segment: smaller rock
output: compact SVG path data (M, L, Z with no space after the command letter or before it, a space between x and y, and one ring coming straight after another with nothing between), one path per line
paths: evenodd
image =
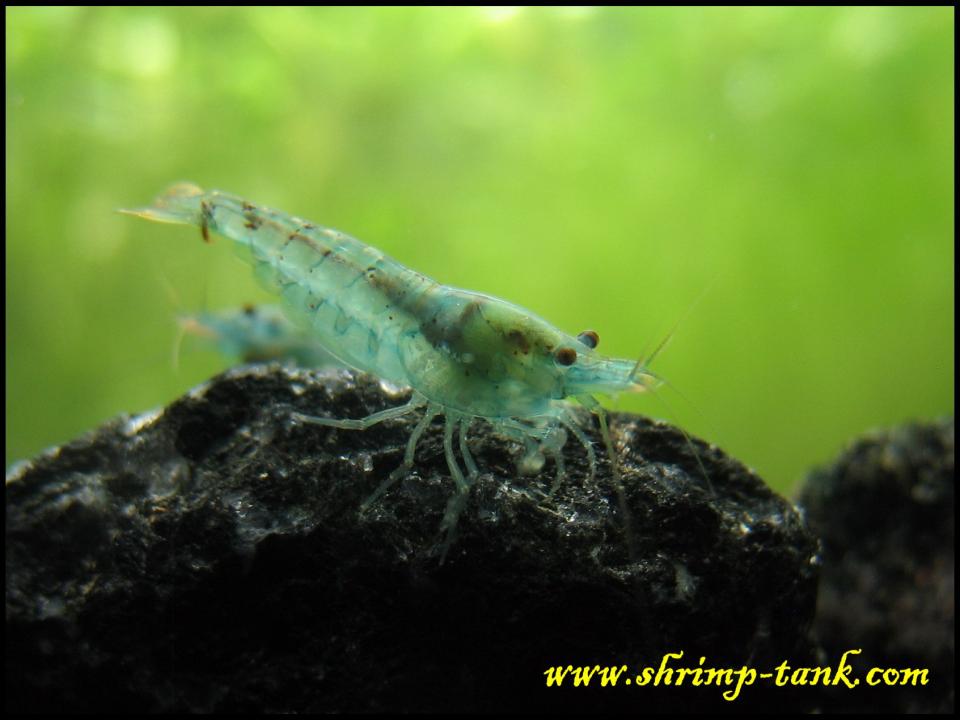
M857 688L838 687L824 694L821 709L830 712L954 712L955 595L954 506L954 422L951 418L935 423L916 423L869 436L855 442L831 467L812 473L800 497L810 525L822 540L822 568L816 631L828 660L835 662L847 650L862 649L854 664L856 677L862 680ZM868 686L865 675L874 667L902 670L908 668L929 669L929 681L926 685Z

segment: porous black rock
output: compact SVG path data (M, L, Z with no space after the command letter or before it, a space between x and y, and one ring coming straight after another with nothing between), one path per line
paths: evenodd
M632 415L612 414L612 431L620 458L630 537L593 418L584 414L585 431L598 448L598 478L590 481L585 449L573 439L565 445L566 479L552 498L553 462L532 478L516 476L517 446L476 421L470 431L470 444L480 469L445 563L439 563L441 517L453 487L444 457L439 419L418 445L415 473L398 483L361 516L358 506L398 464L416 417L390 421L360 432L292 422L291 411L356 418L406 401L369 377L269 365L229 370L155 414L121 418L11 470L7 478L6 708L15 711L545 711L631 711L803 707L804 698L760 680L728 702L717 685L637 686L642 667L659 668L665 653L684 653L671 668L751 667L770 671L783 661L802 664L813 660L809 633L816 591L816 544L795 509L737 461L667 425ZM616 687L547 686L548 667L627 666Z
M926 712L953 713L955 682L955 507L954 422L952 417L936 422L914 423L864 436L851 444L832 465L810 474L800 496L811 526L822 540L822 572L815 632L828 659L853 649L861 652L849 655L857 684L853 689L842 685L824 691L819 707L826 712ZM868 685L868 675L873 668L894 669L894 685ZM927 684L902 672L907 669L927 670Z

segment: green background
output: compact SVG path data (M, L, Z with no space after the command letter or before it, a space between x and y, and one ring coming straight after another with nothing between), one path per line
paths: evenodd
M953 8L715 9L104 9L7 8L6 463L70 439L119 412L140 412L167 402L223 367L222 359L187 346L176 371L170 361L177 309L216 308L269 299L222 241L206 247L192 229L154 225L113 213L114 209L145 204L175 180L189 180L345 230L441 282L508 298L571 332L594 328L607 354L635 358L681 323L653 368L684 394L664 390L670 412L652 396L620 397L615 407L669 418L731 452L781 490L790 490L811 466L828 461L850 438L872 428L953 412L954 375L953 246Z

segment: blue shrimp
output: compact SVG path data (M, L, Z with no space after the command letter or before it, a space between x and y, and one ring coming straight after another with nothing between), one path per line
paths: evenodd
M249 363L273 361L288 362L298 366L319 369L332 369L345 367L301 327L292 323L284 314L281 306L247 304L240 307L217 311L202 311L195 313L180 313L177 317L181 332L196 338L228 359ZM566 439L566 431L548 433L537 443L527 434L511 433L509 428L502 428L501 433L511 437L524 446L524 453L518 463L518 470L523 474L535 474L542 468L547 455L553 457L557 465L557 478L551 492L556 491L565 473L561 451Z
M592 478L596 472L596 457L591 442L580 427L570 399L574 399L598 416L601 432L613 470L628 540L632 543L625 503L605 412L593 395L653 390L659 382L645 362L605 357L596 351L598 337L592 330L570 336L524 308L488 295L442 285L352 237L220 191L205 191L191 183L175 184L150 207L119 211L154 221L198 226L205 242L213 231L233 241L236 251L252 268L260 283L283 298L286 312L341 363L413 390L409 403L353 420L294 414L295 420L337 428L363 430L381 422L423 411L406 444L402 462L363 503L363 512L397 480L412 470L418 441L436 416L444 416L443 449L456 490L448 502L440 529L447 531L440 562L445 556L469 491L479 472L467 441L469 425L480 417L502 433L527 445L527 470L537 470L545 453L557 460L559 482L564 474L561 451L569 432L586 448ZM454 455L455 434L466 474Z
M292 362L303 367L322 368L344 367L339 361L329 353L302 327L292 324L283 313L281 307L274 305L245 305L240 308L233 308L216 312L204 311L192 314L179 314L178 322L183 332L200 339L227 357L238 358L244 362L261 362L273 360Z

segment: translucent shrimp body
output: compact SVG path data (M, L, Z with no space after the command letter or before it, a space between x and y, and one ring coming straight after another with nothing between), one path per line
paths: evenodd
M605 415L592 394L643 390L656 385L656 378L637 361L607 358L596 352L597 334L588 331L572 337L527 310L494 297L442 285L349 236L218 191L204 191L192 184L177 184L147 208L120 211L150 220L199 226L206 241L211 231L230 239L264 286L282 297L286 313L343 364L375 374L396 385L408 385L414 390L410 403L359 419L338 419L296 415L298 420L340 428L361 429L423 409L424 414L409 438L403 462L364 503L364 509L412 466L417 442L435 416L445 415L444 446L446 460L457 489L445 512L446 550L470 485L479 471L467 445L467 427L474 418L484 418L500 431L558 459L558 482L563 474L561 450L568 430L586 447L593 472L596 460L591 444L577 424L568 398L575 398L599 415L606 447L614 460ZM463 473L453 451L454 432L467 474Z
M341 363L329 353L306 331L290 322L278 305L246 305L240 308L178 315L178 321L183 332L199 339L212 347L221 354L230 358L238 358L245 362L260 362L274 360L294 363L301 366L317 368L342 367Z

